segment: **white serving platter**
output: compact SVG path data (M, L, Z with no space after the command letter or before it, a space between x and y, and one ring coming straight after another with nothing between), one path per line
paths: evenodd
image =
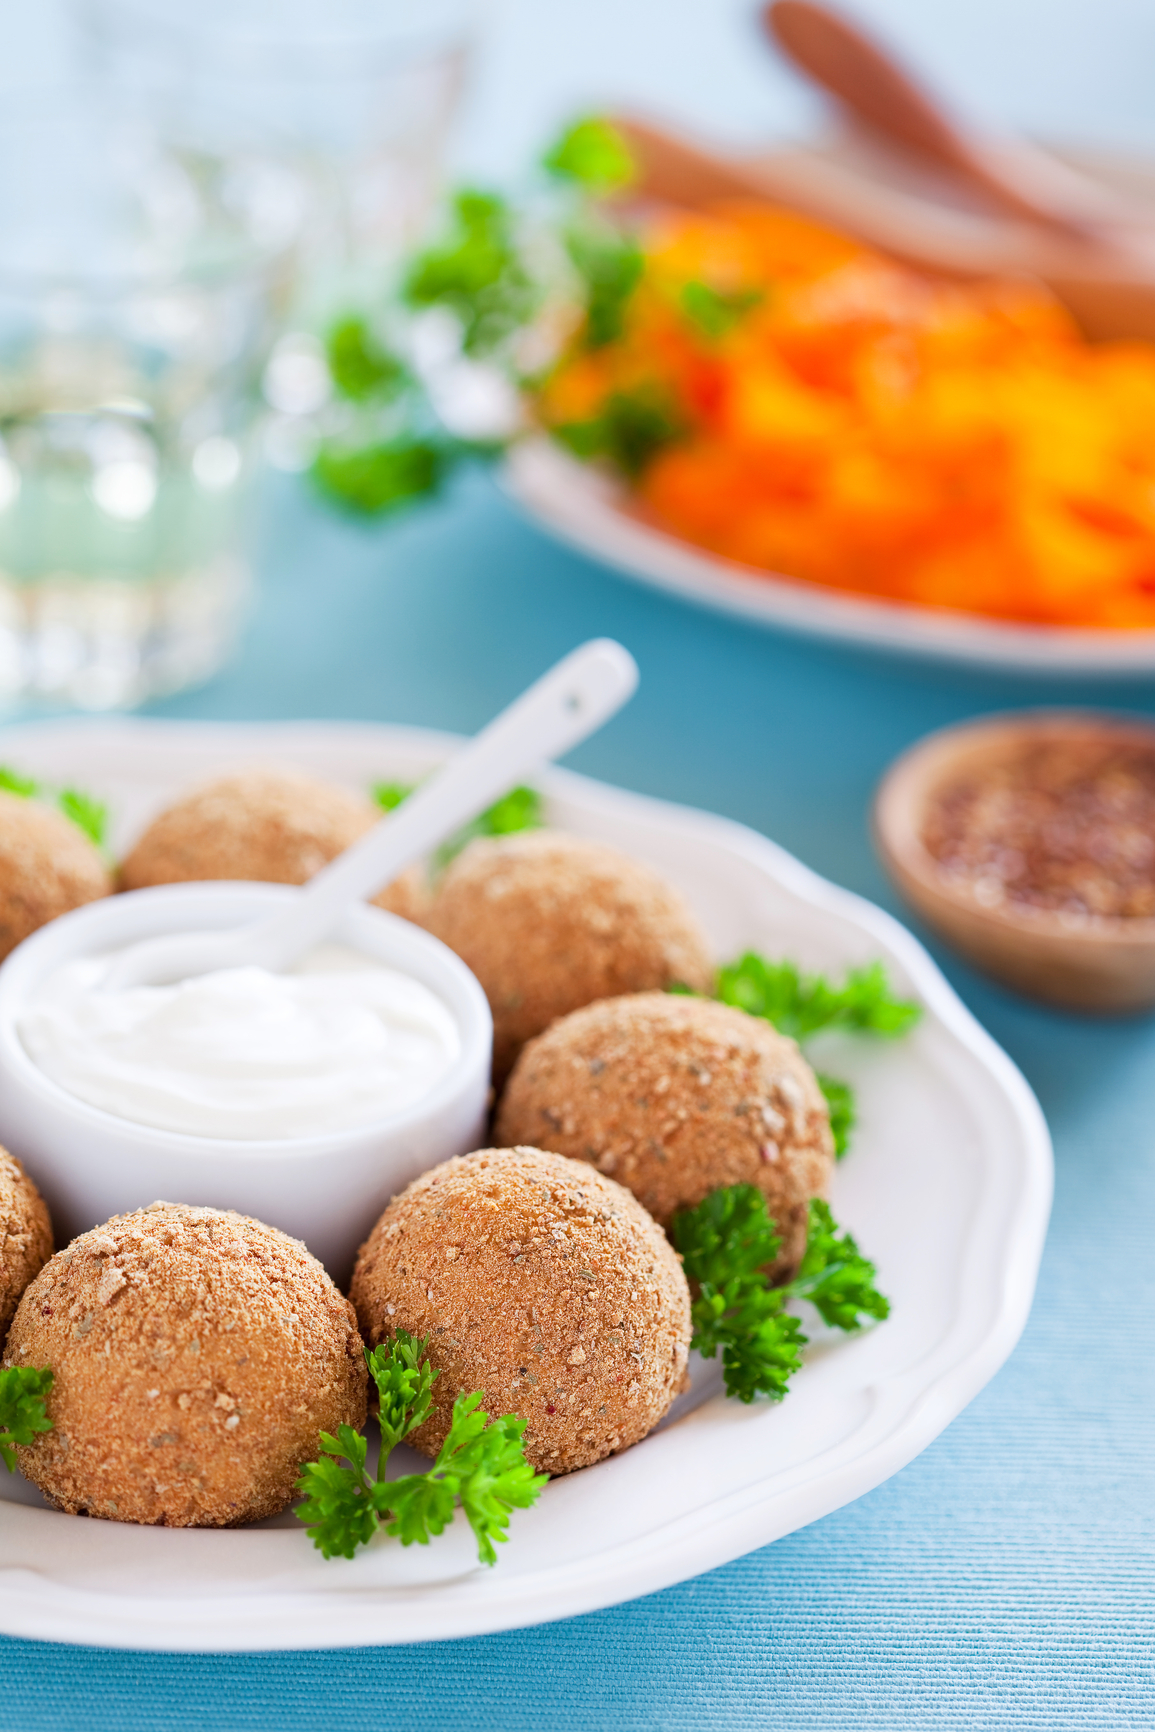
M204 1652L340 1647L466 1636L580 1614L671 1585L792 1532L874 1488L925 1448L998 1370L1020 1336L1032 1298L1051 1200L1052 1152L1040 1108L1019 1072L964 1008L917 941L884 912L820 878L755 832L720 818L636 796L557 769L541 779L556 825L612 844L657 866L690 897L722 959L751 946L835 972L881 957L898 988L921 999L927 1014L902 1043L829 1042L822 1065L857 1085L861 1120L854 1147L835 1177L833 1209L873 1259L893 1307L889 1321L856 1337L818 1340L781 1406L725 1401L715 1363L697 1365L693 1387L656 1433L629 1452L548 1486L537 1508L514 1516L511 1541L493 1570L478 1568L469 1530L460 1522L426 1550L378 1538L354 1560L322 1560L290 1513L254 1528L216 1531L142 1528L52 1513L19 1476L0 1479L0 1630L11 1635L135 1649ZM0 732L0 760L54 782L78 785L110 801L118 848L183 785L242 762L286 763L355 785L424 774L453 747L452 737L417 730L345 724L221 725L119 719L17 726Z
M768 627L919 658L1042 674L1123 678L1155 671L1155 631L1098 631L1011 624L959 612L917 607L793 580L726 560L649 524L628 510L626 490L609 476L575 460L546 438L533 438L513 448L501 472L506 490L531 519L562 541L628 577L698 605Z

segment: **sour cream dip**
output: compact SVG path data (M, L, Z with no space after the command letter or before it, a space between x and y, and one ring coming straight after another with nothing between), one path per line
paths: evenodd
M20 1039L33 1062L65 1091L106 1112L136 1123L194 1136L261 1141L309 1137L356 1128L415 1104L430 1092L459 1056L462 1038L448 1006L422 983L344 946L322 945L312 950L294 970L278 975L255 966L223 970L169 985L109 990L100 985L112 956L91 957L60 967L42 983L17 1023Z

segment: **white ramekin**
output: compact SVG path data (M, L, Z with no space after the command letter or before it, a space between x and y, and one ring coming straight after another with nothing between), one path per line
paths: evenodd
M0 967L0 1142L23 1161L48 1203L58 1246L111 1216L159 1200L237 1209L301 1238L341 1286L346 1282L358 1246L392 1196L423 1169L481 1144L490 1082L492 1023L486 999L475 977L454 953L424 930L366 904L351 908L332 939L413 976L445 1002L461 1030L461 1051L453 1066L423 1100L377 1120L329 1135L264 1141L228 1140L175 1133L122 1120L67 1093L36 1066L22 1044L16 1025L30 996L47 975L69 961L172 931L221 930L255 920L299 893L290 887L251 883L197 883L129 892L87 905L48 924L18 946Z

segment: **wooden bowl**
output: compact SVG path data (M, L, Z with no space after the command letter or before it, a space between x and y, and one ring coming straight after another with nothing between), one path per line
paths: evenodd
M1136 1011L1155 1006L1155 917L1100 916L1073 923L1070 915L1051 910L982 906L965 886L950 882L921 840L928 803L946 784L981 771L1028 744L1052 740L1137 744L1155 751L1155 726L1086 712L1035 712L998 716L945 729L922 740L896 761L878 788L873 815L874 839L885 868L906 900L944 940L978 968L1026 995L1068 1008L1101 1013Z

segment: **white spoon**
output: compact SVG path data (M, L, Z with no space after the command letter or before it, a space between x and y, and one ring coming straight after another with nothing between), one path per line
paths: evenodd
M559 662L381 822L316 875L289 908L240 931L168 935L134 945L113 960L101 985L111 989L171 982L217 970L255 965L273 972L283 972L331 931L349 904L372 895L394 879L399 872L474 817L539 764L565 753L607 721L636 690L639 669L629 652L611 639L589 641Z

